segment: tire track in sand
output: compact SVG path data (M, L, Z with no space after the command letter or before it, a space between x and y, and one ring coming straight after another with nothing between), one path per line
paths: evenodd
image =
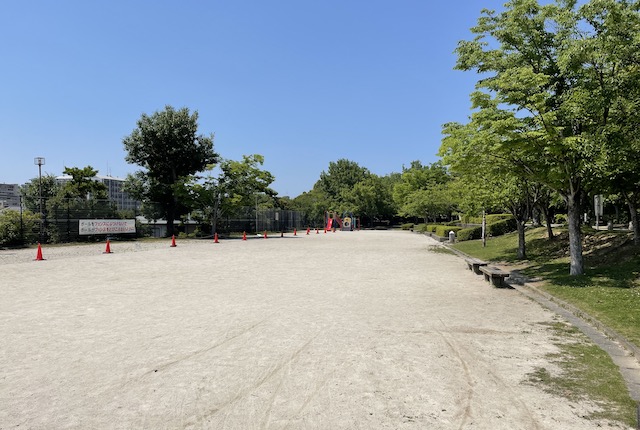
M185 428L194 427L206 420L215 416L231 405L255 391L277 375L284 367L294 362L300 355L318 337L319 333L309 339L285 359L280 361L260 378L251 386L240 390L234 395L200 416L185 424ZM270 399L270 404L265 413L265 418L268 422L270 411L276 396L274 394ZM278 388L283 384L281 383L278 386Z
M508 401L514 408L526 421L521 421L526 429L539 430L540 426L528 407L499 375L483 362L479 360L464 347L448 332L449 336L447 336L439 330L435 330L445 343L453 355L460 364L464 372L464 376L468 387L464 405L461 412L455 415L460 416L460 423L457 430L462 430L469 420L473 418L472 407L476 384L472 376L475 374L480 375L480 372L476 371L472 372L469 363L473 363L473 366L480 368L485 375L489 375L491 380L503 391L509 392ZM440 320L441 324L446 328L444 322Z

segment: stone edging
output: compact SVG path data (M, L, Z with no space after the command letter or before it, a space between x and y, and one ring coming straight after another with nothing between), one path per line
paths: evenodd
M574 324L596 344L602 349L609 354L618 367L627 385L632 398L636 401L640 402L640 375L636 370L640 364L640 348L629 341L624 337L595 318L574 306L548 293L542 291L516 270L507 269L516 279L508 284L520 293L561 316L572 317L581 324ZM618 345L617 348L621 351L626 351L636 363L633 367L621 363L616 354L611 351L611 342ZM445 244L442 245L458 256L464 258L470 258L470 256ZM597 339L585 326L598 333L601 339ZM640 417L640 404L638 405L638 412Z

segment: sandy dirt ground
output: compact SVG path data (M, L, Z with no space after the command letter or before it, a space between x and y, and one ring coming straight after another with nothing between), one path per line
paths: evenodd
M429 251L437 243L422 235L405 232L360 231L223 241L180 241L171 249L168 242L111 242L113 254L103 255L104 244L42 248L46 261L34 261L35 250L0 251L0 429L542 429L595 429L608 424L582 418L594 407L588 402L570 403L526 382L528 374L541 365L553 370L544 355L557 350L546 326L556 316L513 290L493 288L467 269L460 257Z

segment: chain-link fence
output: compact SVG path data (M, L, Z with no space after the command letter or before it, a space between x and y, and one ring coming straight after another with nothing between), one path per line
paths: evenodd
M298 211L275 209L258 209L250 207L246 207L236 212L235 214L224 217L219 221L218 229L222 232L236 233L249 232L278 231L291 231L298 229L306 228L307 223L304 211Z

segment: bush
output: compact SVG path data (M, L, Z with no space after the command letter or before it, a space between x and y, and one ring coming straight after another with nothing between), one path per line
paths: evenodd
M436 230L440 225L436 224L428 224L426 227L426 231L432 233L434 233Z
M465 228L457 232L457 240L461 241L480 239L482 234L482 228L480 225L479 227Z
M565 225L569 224L568 223L568 216L565 214L556 214L555 217L555 223Z
M405 223L407 224L402 224L401 227L402 230L410 230L414 228L414 223Z
M487 225L507 219L513 218L512 214L490 214L486 216L486 221ZM464 219L468 220L464 223L477 224L482 224L482 217L467 217Z
M36 241L38 235L39 215L24 210L22 217L22 233L21 230L21 225L20 212L13 210L5 210L0 212L0 246L11 246L22 245L26 243L32 243Z
M444 225L438 225L435 230L435 234L438 236L443 237L448 237L450 231L453 231L457 233L459 231L463 229L463 228L458 226Z
M511 218L502 220L491 224L487 224L487 235L492 236L498 236L506 234L517 230L517 222L512 216Z

